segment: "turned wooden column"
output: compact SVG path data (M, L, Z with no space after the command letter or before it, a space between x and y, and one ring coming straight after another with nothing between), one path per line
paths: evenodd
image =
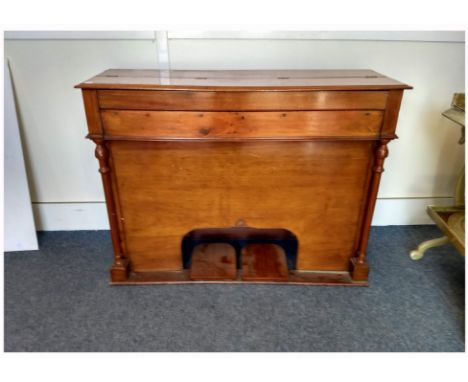
M366 208L364 214L363 224L362 225L360 238L355 256L351 260L351 276L354 281L364 281L368 279L369 268L366 261L366 253L369 237L371 224L376 202L381 176L384 170L383 166L385 159L388 155L388 150L387 145L390 140L388 139L379 140L379 144L375 151L374 158L374 162L372 170L372 177L370 182Z
M106 201L108 216L111 230L111 234L114 253L114 261L110 271L112 281L125 281L128 276L128 262L122 250L120 235L120 231L118 221L118 217L116 212L115 201L112 188L110 168L109 165L109 152L103 140L101 139L92 139L96 144L95 155L99 162L99 172L101 173Z

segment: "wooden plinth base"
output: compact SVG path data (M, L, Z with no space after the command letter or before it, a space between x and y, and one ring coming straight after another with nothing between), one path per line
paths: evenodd
M122 282L128 279L129 273L129 268L128 261L124 259L122 259L119 265L113 265L110 270L111 280L114 282Z
M255 280L243 281L242 270L237 270L235 279L227 281L225 280L205 280L195 281L190 279L190 270L182 270L179 271L140 272L142 273L131 272L126 281L112 281L110 285L130 285L153 284L189 284L202 283L211 284L209 283L220 284L228 283L237 284L297 284L302 285L357 286L368 286L367 281L353 281L349 272L331 272L309 271L289 271L289 276L287 281Z
M197 244L192 253L191 268L177 271L133 272L128 273L121 270L112 269L111 273L112 279L111 285L165 284L221 283L270 284L328 285L368 286L367 279L369 270L366 263L359 263L356 258L350 259L350 272L288 270L285 252L281 247L273 244L249 244L242 249L241 258L242 269L237 269L236 252L233 245L222 243Z
M352 258L350 261L350 274L353 280L353 281L360 282L367 282L368 278L369 270L367 263L359 263L357 258Z

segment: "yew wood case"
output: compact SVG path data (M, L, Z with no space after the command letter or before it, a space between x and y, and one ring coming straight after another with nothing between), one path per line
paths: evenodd
M388 144L394 137L403 90L411 87L370 70L231 71L108 70L76 86L82 89L90 139L96 143L96 155L102 176L114 250L114 262L111 268L111 281L118 284L153 283L215 282L211 280L192 280L182 255L182 240L198 230L257 229L261 232L286 232L297 239L297 252L286 278L266 282L345 285L366 285L368 278L366 250L371 222ZM231 280L218 282L255 282L255 278L242 278L242 268L238 267Z

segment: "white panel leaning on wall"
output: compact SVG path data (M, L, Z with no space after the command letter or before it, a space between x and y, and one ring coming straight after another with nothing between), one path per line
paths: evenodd
M30 196L25 167L15 103L11 78L7 59L4 62L4 113L5 111L4 120L4 160L5 158L4 168L4 251L15 251L38 250L38 245L36 231L34 221Z

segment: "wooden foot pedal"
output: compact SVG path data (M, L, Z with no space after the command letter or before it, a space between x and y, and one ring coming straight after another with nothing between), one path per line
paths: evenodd
M234 248L232 245L223 243L212 243L208 244L200 244L195 247L192 253L190 275L190 279L196 281L234 280L237 278L236 259L236 253Z
M288 281L288 270L285 252L280 246L272 244L249 244L242 249L242 280L247 281Z

